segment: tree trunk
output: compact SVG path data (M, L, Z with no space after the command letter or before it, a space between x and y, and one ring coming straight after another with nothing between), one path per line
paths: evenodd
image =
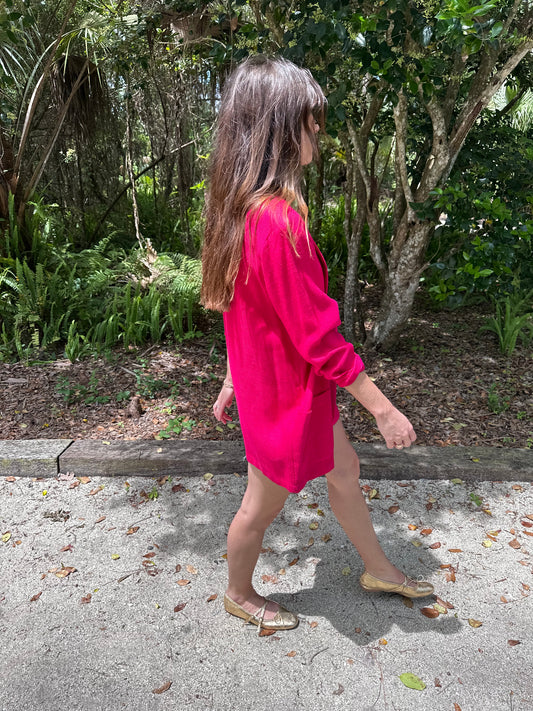
M420 280L420 276L425 267L424 258L428 244L434 229L433 223L426 221L414 221L408 222L406 214L400 230L394 239L400 238L404 240L404 246L397 254L397 260L390 259L384 279L384 291L381 302L379 313L368 339L368 345L377 350L389 350L395 345L411 314L415 296Z

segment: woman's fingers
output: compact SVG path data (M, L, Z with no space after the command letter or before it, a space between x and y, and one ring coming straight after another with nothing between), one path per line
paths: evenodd
M401 413L395 409L384 418L377 418L377 425L385 440L387 448L403 449L409 447L416 439L416 435L413 427L409 420Z
M229 407L232 403L234 397L233 390L223 387L213 407L213 413L216 419L224 424L232 420L231 416L226 411L226 407Z

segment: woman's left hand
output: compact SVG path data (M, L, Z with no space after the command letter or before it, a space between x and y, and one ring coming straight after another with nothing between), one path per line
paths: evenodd
M213 407L213 411L215 418L224 424L228 422L232 421L232 417L226 412L226 408L230 407L234 398L234 389L223 384L223 386Z

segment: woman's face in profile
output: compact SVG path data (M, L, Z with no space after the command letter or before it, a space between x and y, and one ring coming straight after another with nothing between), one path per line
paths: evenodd
M308 132L317 133L319 130L319 125L315 120L311 113L308 120L308 126L305 126L305 122L302 126L301 137L302 135L301 144L300 162L302 166L307 165L312 162L313 156L313 145Z

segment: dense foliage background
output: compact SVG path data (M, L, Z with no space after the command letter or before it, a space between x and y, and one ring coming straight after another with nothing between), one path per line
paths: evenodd
M416 293L423 289L435 308L453 308L494 300L494 315L486 323L506 353L532 338L533 264L533 11L528 2L488 0L473 6L467 0L348 3L326 0L309 3L241 0L225 3L169 2L46 2L5 0L0 19L0 359L36 359L64 354L73 361L95 350L191 337L206 321L198 305L204 180L218 98L230 69L247 54L259 51L282 54L311 68L329 98L328 135L322 138L322 160L305 173L312 231L330 264L332 293L342 302L348 338L380 348L390 348L407 322ZM366 284L382 285L381 310L369 328L360 294Z

